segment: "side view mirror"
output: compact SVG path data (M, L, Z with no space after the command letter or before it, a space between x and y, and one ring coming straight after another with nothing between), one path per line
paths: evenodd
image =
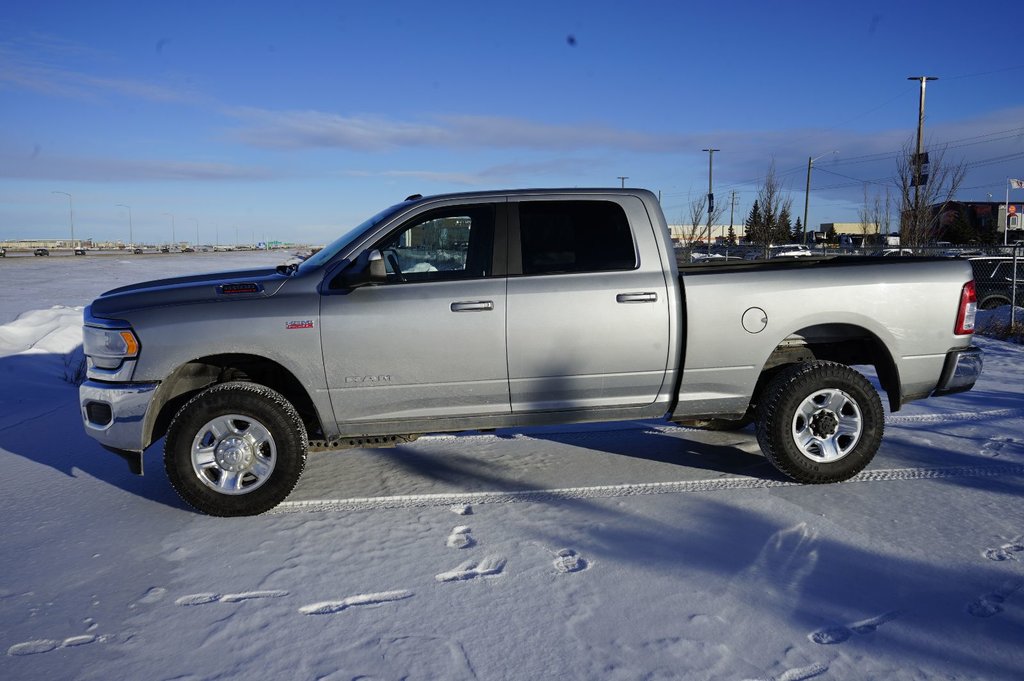
M379 250L375 249L368 253L368 283L383 283L387 282L387 275L384 258Z
M330 288L336 290L353 290L367 285L387 282L387 275L385 263L383 256L379 250L375 249L362 253L352 262L333 278Z

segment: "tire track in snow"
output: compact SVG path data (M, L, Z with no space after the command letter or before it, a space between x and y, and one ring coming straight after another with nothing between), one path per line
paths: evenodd
M947 423L974 421L981 421L999 418L1016 418L1024 416L1024 410L1011 408L970 412L936 413L913 415L890 415L885 418L886 425Z
M711 479L547 489L406 495L341 499L297 500L283 502L268 513L375 510L439 506L446 507L462 504L491 504L556 501L569 499L602 498L760 489L800 485L792 481L757 478L742 476L731 476ZM1024 463L995 465L884 469L864 471L842 484L873 482L1024 476Z

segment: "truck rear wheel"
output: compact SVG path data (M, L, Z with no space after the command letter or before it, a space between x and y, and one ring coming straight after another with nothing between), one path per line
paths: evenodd
M307 435L301 419L292 405L276 391L258 384L243 382L229 382L216 385L198 394L181 407L170 425L165 444L164 464L171 484L183 500L198 511L217 516L243 516L263 513L280 503L293 489L303 471L308 447Z
M784 370L769 383L758 407L757 439L763 453L780 472L801 483L827 483L847 480L862 470L873 458L880 444L884 428L884 414L878 393L864 376L847 366L832 362L814 361L799 364Z

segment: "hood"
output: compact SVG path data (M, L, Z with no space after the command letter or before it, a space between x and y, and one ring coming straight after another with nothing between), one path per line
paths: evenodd
M265 298L273 296L290 277L273 269L263 268L194 275L142 282L113 289L102 294L90 306L92 316L104 318L114 318L123 313L133 310L173 305Z

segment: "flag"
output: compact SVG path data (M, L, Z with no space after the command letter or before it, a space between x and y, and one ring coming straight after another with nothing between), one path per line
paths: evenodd
M1018 179L1009 179L1010 187L1014 189L1024 189L1024 180Z

